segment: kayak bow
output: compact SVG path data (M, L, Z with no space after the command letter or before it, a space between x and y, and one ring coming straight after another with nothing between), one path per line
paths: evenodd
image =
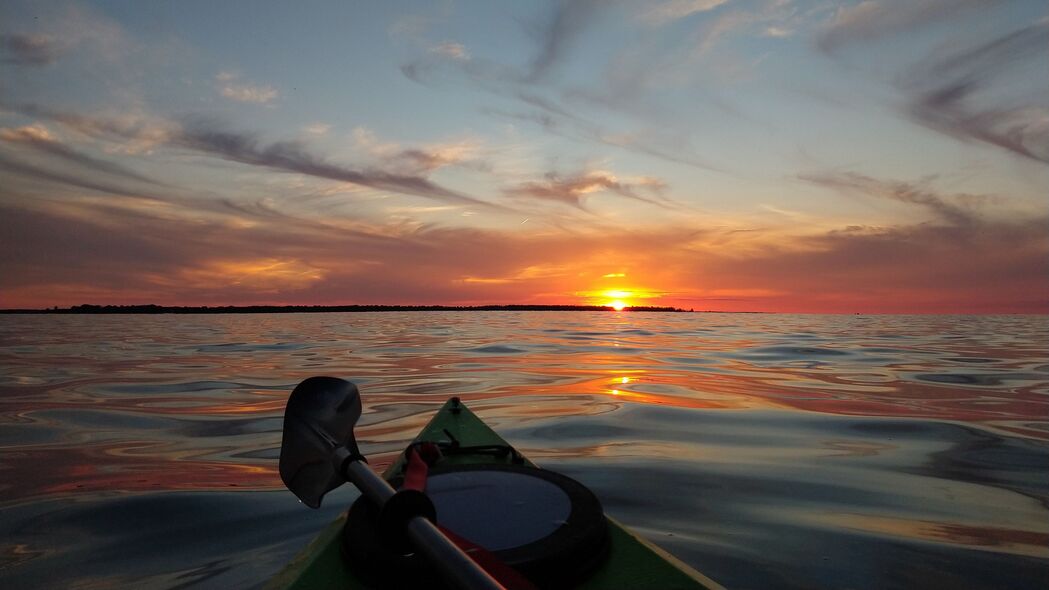
M585 524L570 532L560 530L548 536L546 563L546 573L530 575L535 569L530 565L518 566L540 587L591 589L722 589L717 583L630 531L610 517L602 516L599 504L588 489L562 475L535 467L456 398L451 398L417 436L409 450L422 443L434 443L443 451L430 466L429 493L437 507L438 521L454 533L471 538L511 566L524 559L520 550L501 546L514 543L479 539L510 527L498 521L513 521L510 536L532 534L523 529L548 526L550 519L567 526L577 519L577 513L595 510L601 527ZM342 589L401 587L408 584L398 577L408 566L395 561L383 563L369 555L352 555L375 545L366 538L374 511L363 498L330 525L265 586L272 590L337 588ZM510 490L508 494L535 494L536 498L520 497L507 501L512 506L535 504L539 510L556 510L557 499L544 499L556 485L573 497L570 518L517 518L504 507L486 513L483 505L494 489ZM408 461L407 450L382 475L387 481L398 484L404 481ZM596 552L592 558L566 553L570 542ZM582 570L558 580L549 576L573 564L581 564ZM491 481L474 481L476 471L496 475ZM468 488L481 495L470 498L461 495ZM543 543L525 542L529 550ZM347 528L347 513L353 526Z

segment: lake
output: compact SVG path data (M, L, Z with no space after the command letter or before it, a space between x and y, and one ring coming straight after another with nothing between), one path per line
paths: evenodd
M496 430L538 464L561 471L594 489L609 514L729 588L1045 588L1049 582L1049 316L884 316L591 312L416 312L404 313L229 315L0 315L0 581L5 588L227 588L260 586L358 495L349 484L327 495L321 510L309 510L284 488L277 473L283 408L291 388L308 375L340 376L359 384L365 409L357 431L362 450L380 470L398 454L445 399L458 395Z

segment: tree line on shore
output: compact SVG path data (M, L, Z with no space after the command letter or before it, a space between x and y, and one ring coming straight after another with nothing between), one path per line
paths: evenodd
M612 307L596 305L528 305L524 304L465 306L427 305L265 305L237 306L162 306L153 304L135 305L103 305L83 304L65 308L56 307L36 310L28 309L16 309L0 310L3 313L78 314L181 314L260 313L312 313L335 312L384 312L431 311L615 311ZM648 306L625 307L622 311L637 312L683 312L694 311L671 307Z

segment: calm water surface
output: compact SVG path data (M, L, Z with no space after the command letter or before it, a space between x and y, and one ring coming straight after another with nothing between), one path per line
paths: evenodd
M6 588L56 587L101 588L253 587L262 584L357 495L349 485L330 494L318 512L303 507L281 484L276 470L283 407L290 389L304 377L321 374L350 378L360 384L366 406L357 437L378 468L392 460L447 397L458 394L497 430L539 464L566 472L595 490L609 513L730 588L1049 588L1049 317L1039 316L984 317L492 312L414 313L193 316L0 316L0 584Z

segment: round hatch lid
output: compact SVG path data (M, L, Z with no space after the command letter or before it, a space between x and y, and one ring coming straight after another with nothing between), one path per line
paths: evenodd
M607 524L599 501L591 491L577 481L556 472L520 465L461 465L430 470L426 490L436 508L438 524L490 551L504 563L516 569L542 588L569 585L582 578L601 562L608 550ZM351 508L344 534L344 547L347 558L354 562L354 567L381 568L388 574L391 569L404 571L426 569L412 556L398 556L380 549L375 524L378 510L362 497Z

